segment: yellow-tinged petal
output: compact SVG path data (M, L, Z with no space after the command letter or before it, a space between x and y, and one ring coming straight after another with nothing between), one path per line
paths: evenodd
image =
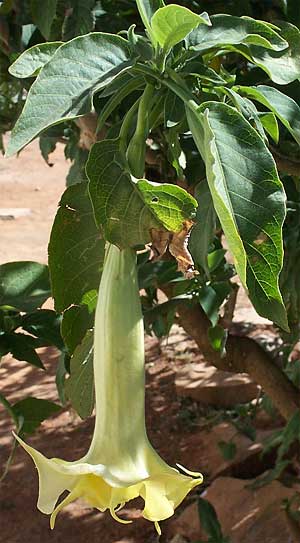
M192 488L202 483L202 478L194 479L181 474L175 471L173 472L162 472L161 474L144 481L144 488L141 493L141 495L145 501L145 508L142 515L149 520L154 521L159 521L168 518L173 514L175 509L182 501Z
M159 523L156 521L154 522L155 528L159 536L161 536L162 533L161 530Z
M166 496L163 482L157 478L153 480L149 479L144 482L144 487L142 491L141 490L141 495L145 501L145 506L143 512L143 516L147 519L155 522L156 521L163 520L172 516L174 512L174 508Z
M110 513L113 519L122 524L129 524L133 522L130 520L126 520L121 518L117 515L115 510L114 509L110 509Z
M63 508L75 500L79 497L76 491L77 490L73 490L67 497L58 504L52 513L50 519L50 528L54 530L57 515Z
M178 463L176 463L176 466L180 469L185 473L190 476L194 478L199 478L203 483L203 475L199 472L192 471L190 470Z
M38 471L39 481L39 493L37 506L40 511L46 514L52 513L54 507L59 497L63 491L72 489L76 483L76 477L73 475L64 475L60 473L59 467L55 461L47 458L38 451L28 445L18 436L15 433L14 436L22 446L29 454L33 460Z

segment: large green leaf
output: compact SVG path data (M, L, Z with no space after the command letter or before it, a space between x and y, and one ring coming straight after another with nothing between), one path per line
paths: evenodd
M273 321L283 328L287 330L287 320L278 285L278 278L282 265L283 254L281 229L285 214L285 197L273 158L262 139L240 113L224 103L208 102L200 107L197 113L187 109L188 122L196 143L205 163L208 182L216 210L225 233L229 248L234 257L237 271L243 283L249 290L249 294L254 306L260 314Z
M300 30L294 25L284 22L280 22L281 32L282 35L289 44L289 48L281 52L268 50L254 45L249 47L250 57L253 61L265 71L275 83L282 85L290 83L300 78ZM248 52L241 51L246 57Z
M192 230L189 241L189 249L196 265L200 265L204 270L209 278L210 275L207 258L210 246L213 240L216 221L216 216L210 191L206 181L202 181L196 186L195 193L195 198L197 199L198 205L196 216L196 224Z
M242 94L247 96L254 100L258 101L272 111L279 119L281 121L300 146L300 107L293 99L275 88L263 85L260 85L256 87L251 87L239 86L235 89Z
M28 261L14 262L4 264L0 266L0 305L6 305L14 307L20 311L28 312L33 310L42 305L47 298L51 295L48 270L47 266L34 262Z
M86 183L81 183L70 186L62 197L58 211L52 229L49 246L49 266L53 293L56 309L61 312L73 304L81 303L85 294L92 289L98 289L104 256L104 241L101 237L95 223L91 203L88 195Z
M49 61L57 50L62 44L62 42L49 42L36 45L28 49L21 54L17 59L9 68L9 72L15 77L22 78L26 78L31 77L37 74L42 67Z
M31 87L23 110L12 132L12 136L7 148L6 155L10 156L20 150L41 132L50 126L60 121L71 119L85 114L91 111L93 93L104 87L130 65L129 56L129 49L125 40L119 36L102 33L95 33L84 36L80 36L61 46L41 71Z
M143 179L135 180L130 177L119 149L119 140L105 140L97 143L92 147L86 167L87 174L90 180L89 189L97 224L102 227L106 239L122 248L151 242L151 229L166 229L173 232L179 232L182 228L185 219L190 218L194 212L197 205L197 201L184 190L174 185L153 183Z
M201 25L190 33L186 39L187 47L197 51L202 54L212 49L226 47L231 45L246 44L255 44L271 50L280 51L288 47L288 43L267 23L253 19L249 17L239 17L228 15L213 15L211 19L212 26L207 26Z
M207 25L211 25L208 15L205 13L201 15L197 15L185 7L177 5L168 5L157 10L151 20L151 28L155 39L166 52L186 37L190 32L201 24Z
M71 360L71 364L70 369L71 373L69 378L66 383L66 392L74 408L81 418L83 419L91 415L94 407L94 387L93 364L93 332L88 331L81 344L76 348Z
M34 22L39 29L41 33L46 39L50 38L52 24L56 15L57 0L43 0L41 3L41 0L31 0L31 11Z

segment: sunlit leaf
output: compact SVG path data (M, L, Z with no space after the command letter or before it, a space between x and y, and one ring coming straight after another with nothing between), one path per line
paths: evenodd
M184 190L174 185L153 183L144 179L138 180L132 179L127 171L123 158L120 152L118 140L105 140L97 143L92 147L86 169L90 181L89 189L97 223L102 228L106 239L122 248L151 242L151 229L166 229L173 232L180 232L185 219L189 218L195 211L197 201Z
M262 21L258 21L249 17L239 17L221 14L223 15L212 15L211 20L212 26L206 26L202 25L189 34L186 40L188 47L202 54L212 49L241 44L255 44L271 50L280 51L288 47L288 43L267 23Z
M0 305L6 305L14 307L21 311L31 311L41 306L50 295L50 286L48 269L45 265L29 261L22 261L20 262L12 262L4 264L0 266Z
M28 49L21 54L17 59L9 68L10 74L16 77L21 78L26 78L31 77L37 74L42 67L52 58L54 54L57 50L62 44L62 42L49 42L36 45Z
M167 51L182 40L194 29L201 25L211 25L210 20L207 14L198 15L183 6L175 5L168 5L156 11L151 20L151 28L155 38L162 48Z
M229 248L234 257L237 271L243 283L247 287L254 306L260 314L279 324L282 328L287 329L287 319L278 285L278 279L282 264L283 255L282 242L282 226L285 216L285 195L279 179L273 157L258 134L239 112L224 103L208 102L199 108L198 114L187 109L189 126L206 166L207 177L215 208L223 228Z
M5 155L9 156L17 152L48 127L58 122L83 115L91 111L93 93L105 86L130 65L129 58L130 53L126 41L119 36L101 33L95 33L84 36L80 36L60 46L51 59L44 67L31 87L23 110L12 132L11 138Z
M242 94L250 97L250 98L259 102L265 106L276 115L300 146L300 107L294 100L276 88L263 85L260 85L256 87L250 87L240 86L236 89Z

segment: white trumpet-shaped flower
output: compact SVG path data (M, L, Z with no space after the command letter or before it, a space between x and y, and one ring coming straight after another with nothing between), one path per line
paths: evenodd
M94 369L96 404L95 429L90 447L84 458L71 462L55 458L49 459L16 437L25 450L30 454L37 468L39 477L39 488L38 509L46 514L51 514L50 524L53 529L57 514L66 505L79 498L84 499L87 504L102 511L109 510L112 516L120 522L127 523L116 515L126 502L139 496L145 501L143 516L153 522L160 534L159 522L171 516L190 490L202 482L202 474L187 472L183 474L166 464L151 446L146 433L144 406L144 333L136 270L136 255L131 249L121 250L110 244L107 250L97 303L94 338ZM66 498L58 503L59 498L64 491L70 492Z

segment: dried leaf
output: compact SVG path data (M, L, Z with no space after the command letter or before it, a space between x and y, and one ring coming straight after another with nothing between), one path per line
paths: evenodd
M182 229L177 233L154 229L151 230L152 244L152 249L157 258L162 257L168 249L172 256L176 259L178 266L178 270L184 274L186 278L192 278L197 273L194 268L194 263L191 255L188 249L188 243L190 232L194 222L190 220L183 221Z

